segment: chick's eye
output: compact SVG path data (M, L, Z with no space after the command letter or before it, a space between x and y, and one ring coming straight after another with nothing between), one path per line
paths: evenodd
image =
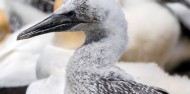
M75 11L71 11L65 14L67 17L72 17L76 16L76 12Z

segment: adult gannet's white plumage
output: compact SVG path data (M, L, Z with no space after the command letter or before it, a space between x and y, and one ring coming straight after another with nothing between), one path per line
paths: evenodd
M58 36L60 35L56 34L55 35L56 38L53 38L54 34L45 35L44 37L38 38L31 40L20 42L16 41L16 37L20 31L21 31L31 26L32 24L25 26L20 30L6 38L4 42L1 44L0 57L0 84L0 88L5 87L11 87L27 85L36 80L37 80L36 76L36 65L37 61L42 61L47 57L46 53L53 55L53 53L48 53L49 51L54 50L57 48L60 53L60 48L59 48L53 46L53 45L54 44L59 47L66 46L66 44L60 44L59 41L61 39L65 39ZM17 14L23 18L22 21L26 24L30 23L39 19L46 16L47 15L28 5L24 5L23 2L19 1L15 1L7 0L7 6L11 5L10 10L13 8ZM52 64L46 64L50 66L45 66L45 70L42 70L44 67L37 66L37 70L46 71L45 72L44 74L49 74L49 72L53 74L57 72L51 72L56 70L49 69L49 67L53 68ZM68 53L73 51L68 51L63 49L62 52L66 57L67 58L63 59L66 63L67 61L70 56ZM42 78L43 77L40 73L40 72L41 71L37 72L37 75L40 75L38 78ZM63 36L65 37L69 34L67 34ZM53 42L54 43L52 44L49 42ZM37 41L39 40L44 40L42 41ZM76 34L73 35L76 36ZM40 63L37 64L40 65ZM27 75L30 74L30 76ZM51 62L53 61L48 61Z
M49 34L35 39L17 42L15 41L17 36L19 32L10 36L7 40L7 42L13 41L11 45L10 43L5 46L4 51L1 51L1 56L0 60L2 61L0 64L0 88L5 87L9 87L22 86L27 85L36 80L36 75L35 71L36 65L37 60L40 54L40 52L46 44L48 44L53 37L53 34ZM20 30L23 31L24 28ZM25 27L26 28L30 26ZM42 41L39 41L40 40Z
M126 25L125 18L120 7L116 4L114 0L68 0L65 5L60 7L56 12L41 22L25 31L18 36L18 39L25 39L33 37L41 34L58 31L83 31L86 35L86 39L84 44L80 48L76 50L74 54L71 58L67 66L66 73L66 79L65 94L77 94L81 93L86 94L96 94L98 93L103 94L107 93L108 94L113 94L117 93L124 94L132 93L137 94L135 93L146 94L169 94L163 90L134 82L127 73L118 67L115 66L115 64L121 55L125 48L127 41Z
M189 94L190 92L189 88L190 84L190 79L187 77L183 76L183 77L176 75L174 75L172 76L167 73L157 65L155 63L151 63L149 64L146 62L141 62L133 64L135 63L133 62L121 62L117 64L120 67L125 70L134 77L135 80L141 83L146 83L148 85L153 86L157 86L165 89L171 94ZM151 77L151 81L150 79Z
M72 37L76 36L79 33L73 35L73 33L61 34L57 33L54 38L53 40L53 44L47 45L44 49L41 56L40 56L37 64L37 68L36 73L37 71L37 77L42 80L40 80L33 82L29 87L27 91L27 94L62 94L62 91L64 91L65 79L65 70L67 59L72 55L73 51L71 51L58 48L60 47L72 48L76 48L76 45L72 46L67 46L71 44L67 42L76 42L75 40L81 38L74 38L74 40L71 38L65 38L69 36ZM172 77L165 73L157 66L153 66L149 64L134 64L122 63L118 63L118 66L124 69L128 72L131 73L135 80L139 81L142 83L150 85L157 86L161 87L167 90L173 94L185 94L189 93L188 88L185 88L190 86L190 83L187 82L190 81L186 78L178 77ZM151 78L149 74L154 75L154 79L150 80L148 79ZM179 89L175 89L179 87L183 87L184 89L184 90ZM173 87L167 87L165 84L172 86ZM157 76L153 74L155 73L160 76L155 77ZM167 81L163 80L163 78L168 80ZM68 39L72 39L73 40L68 40ZM82 35L78 36L78 37L82 37L80 36Z
M120 0L124 2L124 12L125 10L126 19L128 19L128 23L130 23L128 26L129 40L128 47L127 47L125 52L121 59L122 61L141 62L155 62L162 67L164 67L170 55L172 50L176 44L178 40L180 32L180 27L178 22L175 16L166 8L156 2L156 0Z

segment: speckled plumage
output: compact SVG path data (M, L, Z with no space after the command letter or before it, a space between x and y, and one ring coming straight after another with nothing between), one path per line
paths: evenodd
M97 86L98 84L98 94L169 94L161 89L155 89L157 88L147 86L139 83L137 83L133 81L124 80L119 78L110 78L104 77L106 78L101 78L98 83Z
M78 48L73 55L70 60L67 66L66 73L67 71L66 77L66 81L65 94L169 94L163 90L151 87L137 83L133 81L131 76L116 66L115 64L125 49L125 45L127 44L127 34L126 29L127 29L126 25L125 18L120 8L114 0L67 0L65 5L60 7L54 14L62 14L66 13L70 11L75 11L78 18L88 22L87 24L80 24L72 28L71 27L71 31L84 31L86 35L86 40L82 47Z

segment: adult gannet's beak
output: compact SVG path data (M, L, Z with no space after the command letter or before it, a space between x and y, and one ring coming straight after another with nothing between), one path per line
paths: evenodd
M17 40L27 39L33 37L47 33L53 32L57 32L69 30L70 29L76 25L81 23L85 23L85 22L79 19L78 20L75 14L75 16L71 16L67 14L53 14L51 15L42 21L28 29L24 31L18 35Z

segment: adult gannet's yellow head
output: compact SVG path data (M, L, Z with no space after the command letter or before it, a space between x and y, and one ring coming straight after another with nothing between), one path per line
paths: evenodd
M62 0L55 0L54 5L54 10L55 10L62 4Z
M2 41L6 36L7 35L10 33L10 28L7 16L6 16L4 11L1 9L0 10L0 41Z

